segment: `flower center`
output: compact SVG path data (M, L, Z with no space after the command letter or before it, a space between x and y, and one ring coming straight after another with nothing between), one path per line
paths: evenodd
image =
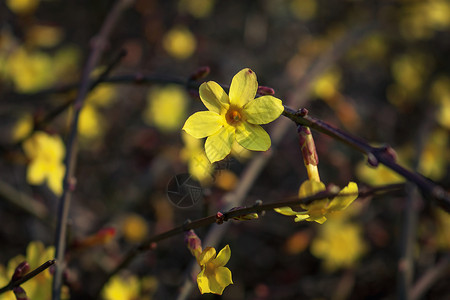
M227 112L226 115L226 119L227 123L233 126L236 126L240 124L243 120L242 121L243 117L240 108L234 107L230 107Z
M211 262L208 262L205 267L206 270L205 271L206 274L213 274L215 273L215 269L217 268L215 264Z

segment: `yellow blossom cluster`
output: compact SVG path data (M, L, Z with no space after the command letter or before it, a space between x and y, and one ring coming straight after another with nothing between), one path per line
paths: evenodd
M29 184L38 185L46 182L49 188L58 196L62 194L63 188L63 179L65 171L65 167L63 161L65 154L65 147L61 138L56 135L50 135L42 131L36 131L31 137L24 141L23 148L25 154L30 161L27 169L27 173L26 177Z

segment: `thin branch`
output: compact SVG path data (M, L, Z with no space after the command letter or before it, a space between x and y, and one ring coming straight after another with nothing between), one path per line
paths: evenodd
M430 180L424 177L420 174L407 169L395 162L395 155L390 147L372 147L365 141L330 125L323 121L308 115L306 110L296 111L286 106L283 114L297 124L304 125L316 130L342 142L357 150L362 153L367 155L369 164L376 166L381 163L415 184L422 192L426 196L436 201L437 204L448 212L450 212L450 194L441 187Z
M43 222L48 224L48 210L46 206L27 195L27 194L15 189L14 187L10 185L5 182L0 180L0 197L6 200L15 206L19 208Z
M170 230L151 237L137 246L133 248L127 253L119 264L108 274L101 287L113 276L130 264L133 259L139 254L152 249L152 245L166 239L177 235L189 230L204 227L216 223L220 224L231 219L245 216L254 213L259 213L281 207L289 207L302 211L301 204L309 204L314 201L322 199L332 198L336 197L338 193L326 192L321 192L311 196L302 198L294 197L284 200L266 204L256 204L250 207L245 207L234 209L224 213L219 219L217 215L213 215L192 221L188 221L181 225ZM358 197L365 197L399 192L404 190L404 184L393 184L380 187L364 189L358 193ZM346 196L355 195L355 193L350 193L346 194L340 194Z
M58 218L55 241L56 265L54 278L52 288L52 299L56 300L60 299L64 266L64 261L66 238L66 227L70 205L71 198L74 187L73 179L74 167L76 161L77 145L76 141L79 116L84 100L90 89L91 85L89 78L92 71L96 66L106 48L110 34L115 26L124 10L134 2L131 0L118 0L108 14L99 33L93 40L91 52L83 70L80 86L77 97L74 103L74 114L67 143L67 152L65 160L66 170L64 178L64 189L60 201L58 209ZM109 68L107 74L112 69Z
M4 293L4 292L12 290L16 287L17 287L31 279L39 274L51 266L55 264L55 260L50 260L28 273L22 277L14 281L12 279L8 284L8 285L0 289L0 294Z
M447 273L448 276L450 273L450 255L446 256L439 261L426 272L423 276L419 278L415 285L412 288L409 293L409 300L417 300L422 298L425 293L432 285L438 279Z

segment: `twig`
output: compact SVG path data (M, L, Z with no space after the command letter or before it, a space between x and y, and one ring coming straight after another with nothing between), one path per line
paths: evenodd
M412 182L408 182L406 186L406 200L404 212L404 218L401 230L400 256L398 262L397 299L410 299L409 294L413 283L414 273L414 252L417 236L417 228L420 198L417 187ZM422 155L427 138L431 129L432 120L434 119L434 109L430 109L423 119L421 129L415 140L416 142L415 148L416 150L413 169L417 171L419 164L421 155Z
M439 261L426 272L422 277L418 279L417 283L413 286L409 293L409 300L416 300L421 299L424 294L432 285L435 281L447 272L447 274L450 274L450 255L446 256Z
M17 287L36 276L51 266L55 264L55 260L50 260L28 273L22 277L14 281L12 279L8 284L8 285L0 289L0 294L1 294L7 291L12 290L16 287Z
M363 140L330 125L323 121L308 115L306 110L299 111L295 111L290 108L285 106L284 115L298 124L307 126L334 138L367 155L369 164L376 166L380 163L386 166L415 184L422 192L425 195L436 201L437 204L448 212L450 212L450 194L447 192L440 186L418 173L410 171L395 162L395 155L390 147L373 147Z
M48 211L45 205L35 200L26 194L16 189L12 186L3 181L0 181L0 196L14 205L43 222L47 224Z
M92 71L98 63L101 56L106 48L109 37L123 11L134 2L131 0L118 0L107 16L98 35L93 40L92 50L83 70L80 86L77 97L74 103L74 114L67 143L67 154L65 159L66 171L64 178L64 189L60 201L58 211L58 217L55 241L56 265L54 278L52 288L52 299L56 300L60 299L64 266L64 261L66 237L66 227L72 192L74 185L73 181L74 167L76 161L77 145L76 141L79 115L85 98L90 89L90 84L89 77Z
M193 221L189 221L182 225L157 235L151 237L129 251L122 260L120 264L115 267L108 275L101 287L113 276L123 269L139 254L152 249L152 245L156 243L184 232L191 229L195 229L207 226L216 223L218 219L216 215L212 215L207 217L199 219ZM259 213L277 208L289 206L295 209L301 209L299 204L308 204L317 200L335 197L338 193L325 192L321 192L311 196L302 198L294 197L281 201L270 203L235 209L223 213L222 221L227 221L231 219L254 213ZM375 195L385 194L404 190L404 184L393 184L380 187L372 188L364 190L358 193L358 197L365 197ZM345 196L355 195L352 193L341 195ZM224 223L221 227L228 223Z

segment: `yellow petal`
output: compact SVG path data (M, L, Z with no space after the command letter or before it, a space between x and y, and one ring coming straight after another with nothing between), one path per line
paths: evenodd
M235 138L235 131L234 127L230 126L223 126L219 131L212 135L208 137L205 143L205 149L206 155L211 163L222 160L224 158L231 152L231 146Z
M328 210L331 211L342 210L348 207L352 202L358 198L358 187L356 183L354 182L349 182L349 183L345 188L341 190L337 196L333 199L329 205Z
M42 160L33 160L28 167L27 172L27 182L30 184L34 185L38 185L43 183L47 174L46 165Z
M183 128L187 133L196 138L203 138L211 135L219 131L220 128L223 127L223 116L220 115L214 112L208 111L202 111L194 114L189 117L184 124Z
M200 266L204 266L205 265L212 259L216 256L216 252L215 248L211 247L208 247L203 250L198 259L198 262Z
M218 294L222 294L224 288L231 284L233 284L231 271L228 268L224 267L219 267L216 269L215 276L215 281L219 284L220 288L221 289L213 290L213 292Z
M258 151L265 151L269 149L271 142L269 135L267 133L261 126L252 124L244 122L236 129L236 140L240 145L249 150Z
M214 264L218 267L222 267L226 265L226 264L229 260L231 256L231 251L229 245L226 245L218 254L216 258L215 260L214 258Z
M229 95L230 103L235 105L239 107L242 107L248 103L249 101L254 99L257 91L258 85L256 75L251 69L247 68L237 73L233 78L231 83Z
M198 274L197 279L197 283L201 293L212 293L220 295L222 294L225 287L232 283L231 272L228 268L223 267L219 267L212 272L208 272L204 269Z
M200 97L203 103L208 109L210 111L215 112L219 114L223 111L227 110L229 106L229 97L220 85L213 81L209 81L200 85L199 91Z
M311 217L306 220L310 221L314 221L320 224L323 224L327 219L326 217L322 215L323 216L318 217L314 217L314 218Z
M254 124L266 124L273 121L279 117L284 110L284 106L282 105L282 101L272 96L267 95L255 99L247 103L244 108L244 112L248 122Z
M307 218L311 218L310 217L309 213L308 215L307 212L304 212L300 214L297 214L295 220L293 221L298 222L303 221L309 219Z
M299 189L299 197L302 198L311 196L316 194L322 191L326 190L326 188L324 184L315 180L305 180L307 181L303 182Z
M47 184L50 189L55 193L55 195L59 196L62 194L63 188L63 180L65 172L65 167L63 164L59 164L53 167L52 168L52 172L48 175Z
M279 213L285 215L290 216L294 216L299 214L300 213L295 211L290 207L281 207L279 208L275 208L274 210Z
M212 292L210 288L209 280L205 273L205 269L203 268L199 274L197 276L197 284L201 293L202 294L206 293L210 293Z

